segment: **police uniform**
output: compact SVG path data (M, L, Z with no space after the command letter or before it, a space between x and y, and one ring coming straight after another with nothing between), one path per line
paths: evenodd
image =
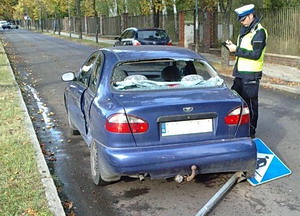
M250 136L254 136L256 131L258 115L258 93L260 80L262 76L262 72L267 38L267 32L265 28L259 23L259 20L256 16L249 26L243 26L240 31L237 41L237 45L235 53L236 61L233 72L233 76L235 77L232 89L238 92L248 105L250 110ZM238 16L238 21L240 21L250 14L254 14L254 5L250 4L242 7L235 10Z

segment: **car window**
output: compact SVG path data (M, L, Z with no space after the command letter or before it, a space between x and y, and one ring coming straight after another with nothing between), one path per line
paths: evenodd
M127 36L127 38L134 38L135 36L135 31L133 30L129 30Z
M92 70L95 65L97 59L98 53L99 52L95 52L89 57L80 69L80 71L77 77L77 81L87 86L88 86L90 77Z
M128 32L128 30L126 30L121 34L120 38L123 39L127 38Z
M159 60L132 62L128 62L122 63L116 66L113 72L111 80L111 84L115 89L123 91L135 91L140 90L144 91L153 90L169 89L188 88L203 88L220 86L224 84L224 82L218 75L214 68L204 61L200 60L176 60L162 59L164 60Z
M165 31L161 30L142 30L138 31L138 39L142 39L155 40L164 40L168 39L168 36Z
M100 52L96 62L96 66L93 69L91 73L90 82L89 86L92 91L95 92L96 92L97 88L98 81L99 81L102 68L103 59L104 57L102 53L103 52Z

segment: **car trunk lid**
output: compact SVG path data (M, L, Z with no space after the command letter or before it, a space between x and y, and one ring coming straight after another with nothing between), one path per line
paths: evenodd
M172 90L172 94L169 90L161 91L135 92L128 92L114 95L115 99L122 105L127 115L135 116L144 120L149 124L149 129L143 133L134 133L133 136L137 146L170 145L186 142L194 142L207 140L224 139L234 138L238 125L227 125L223 119L234 109L243 105L241 98L225 87L218 87L216 88L193 89L183 90Z

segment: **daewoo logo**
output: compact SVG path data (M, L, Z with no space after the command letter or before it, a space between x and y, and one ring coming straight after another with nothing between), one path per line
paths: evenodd
M193 111L193 107L184 107L183 110L185 112L189 112Z

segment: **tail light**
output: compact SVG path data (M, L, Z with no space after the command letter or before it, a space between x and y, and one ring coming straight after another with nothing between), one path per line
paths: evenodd
M147 122L142 119L135 116L129 115L126 116L125 114L117 113L118 114L114 114L109 117L106 122L106 130L113 133L142 133L146 132L149 128L149 126Z
M173 46L172 41L173 40L169 40L169 43L168 41L167 46Z
M135 40L133 40L132 43L132 45L136 46L140 46L141 44L139 41Z
M248 107L246 106L244 107L239 107L230 112L224 119L226 124L229 125L246 124L250 122L250 112Z

